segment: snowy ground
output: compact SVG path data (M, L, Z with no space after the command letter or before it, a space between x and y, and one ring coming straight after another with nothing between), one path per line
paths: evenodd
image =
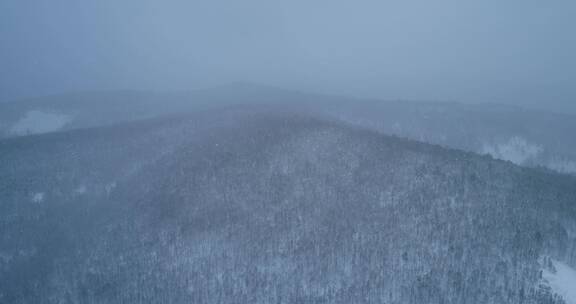
M552 261L555 271L547 269L544 269L543 274L543 278L546 284L551 288L553 292L562 297L567 304L576 304L576 270L561 262L556 261Z
M58 131L72 120L69 116L62 114L37 110L33 110L26 113L26 115L13 125L10 131L11 135L19 136L33 134L37 134Z
M562 173L575 174L576 174L576 163L575 161L563 160L556 160L549 162L548 166L549 168Z
M509 141L502 143L492 145L488 144L485 144L482 150L482 153L491 155L495 158L510 161L516 164L521 165L531 159L536 157L543 152L543 147L529 143L525 139L518 137L512 137Z

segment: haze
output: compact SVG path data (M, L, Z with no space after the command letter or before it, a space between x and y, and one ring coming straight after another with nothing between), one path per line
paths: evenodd
M298 0L284 1L254 0L236 1L226 0L194 1L110 0L88 1L64 0L5 0L0 3L0 97L2 101L74 91L127 89L148 90L185 90L236 82L253 82L309 91L390 99L447 100L462 102L511 103L557 111L576 110L574 102L576 95L576 36L573 32L576 27L576 4L572 1L452 1Z
M576 27L576 1L346 0L0 0L0 304L152 303L401 304L576 304Z

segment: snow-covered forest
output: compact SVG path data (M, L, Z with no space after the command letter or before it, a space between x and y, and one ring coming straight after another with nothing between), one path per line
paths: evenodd
M576 304L576 5L576 1L496 0L469 1L451 0L92 0L0 0L0 304Z
M0 299L7 303L351 303L566 303L570 290L564 290L576 264L576 178L547 170L525 168L486 156L434 146L296 112L238 107L107 127L9 139L1 142L0 217L2 236L0 240Z

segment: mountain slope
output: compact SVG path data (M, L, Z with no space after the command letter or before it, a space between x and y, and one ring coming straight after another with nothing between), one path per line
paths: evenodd
M522 168L490 158L388 136L307 115L241 107L232 109L110 127L12 139L0 141L0 170L7 173L0 177L0 263L1 301L12 303L100 303L105 302L238 303L564 303L545 274L554 273L553 262L576 268L576 178L551 172Z
M572 135L576 129L576 117L572 115L563 115L524 109L517 107L485 104L465 105L456 103L396 102L367 101L354 103L341 103L331 107L328 111L331 115L349 123L386 133L473 152L492 155L494 157L527 166L541 166L565 173L576 173L576 141Z
M172 93L119 91L72 94L11 103L0 103L0 138L107 125L178 113L191 113L203 110L224 108L231 105L276 105L281 104L288 107L299 107L301 111L307 111L384 133L482 154L489 154L496 158L511 161L517 164L532 167L542 166L559 172L576 174L576 140L573 134L576 129L576 118L572 115L563 115L522 109L517 107L493 105L467 105L455 103L366 100L304 93L252 85L231 85L211 89Z

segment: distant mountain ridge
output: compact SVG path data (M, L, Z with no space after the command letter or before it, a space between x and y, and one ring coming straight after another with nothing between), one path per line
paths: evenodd
M0 104L0 138L106 125L179 113L186 113L245 104L275 105L279 104L323 115L380 132L492 156L526 166L543 166L559 172L576 174L576 139L573 135L576 130L576 116L549 113L523 109L518 107L490 104L471 104L368 100L306 93L261 86L237 84L204 90L170 93L125 91L57 96L45 99Z

